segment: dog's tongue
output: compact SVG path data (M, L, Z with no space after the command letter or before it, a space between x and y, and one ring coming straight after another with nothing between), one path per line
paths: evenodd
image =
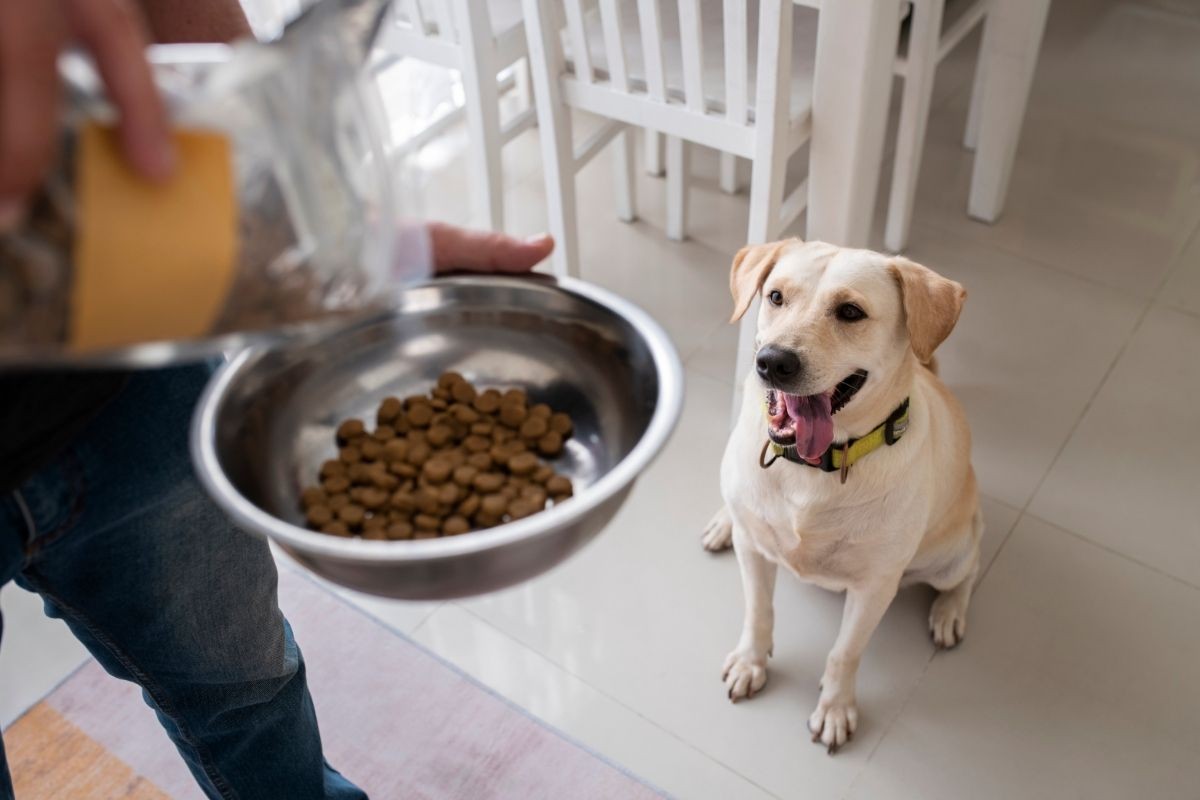
M834 434L831 407L831 393L805 396L783 394L785 406L788 414L794 422L797 454L810 461L818 460L833 442Z

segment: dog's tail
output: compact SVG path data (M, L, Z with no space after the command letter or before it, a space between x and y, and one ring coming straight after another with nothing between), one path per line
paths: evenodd
M928 361L922 362L923 365L935 376L939 374L939 368L936 356L931 355Z

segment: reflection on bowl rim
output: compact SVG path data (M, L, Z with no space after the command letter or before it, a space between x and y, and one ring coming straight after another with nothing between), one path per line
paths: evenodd
M236 522L254 532L269 531L269 537L304 552L351 561L434 561L488 550L506 544L552 534L600 506L633 481L656 458L673 429L683 406L683 368L673 345L663 328L641 308L609 291L577 279L536 275L529 277L482 275L439 278L411 289L443 283L534 282L554 287L590 301L622 317L642 336L655 365L659 395L652 418L635 446L605 474L568 501L526 518L487 529L456 536L422 540L382 541L335 537L303 528L271 515L242 495L221 469L215 446L216 398L223 395L243 364L267 348L257 345L245 349L220 368L203 392L191 424L191 451L197 475L211 497ZM380 323L386 316L355 323L336 335Z

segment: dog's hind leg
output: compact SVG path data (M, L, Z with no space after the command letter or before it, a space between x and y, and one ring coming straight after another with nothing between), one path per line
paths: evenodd
M979 546L983 529L982 511L977 508L972 518L969 550L962 562L963 566L953 577L947 576L946 581L930 580L931 585L940 592L932 603L929 620L930 634L936 646L943 648L952 648L962 641L965 635L967 611L971 595L979 570Z
M702 536L702 544L705 550L716 552L727 549L732 545L732 520L727 507L723 505L710 520Z

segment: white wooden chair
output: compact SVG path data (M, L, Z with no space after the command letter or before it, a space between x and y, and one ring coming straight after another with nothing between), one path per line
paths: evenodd
M791 0L760 0L754 25L745 0L678 0L677 15L660 0L599 0L597 10L587 9L581 0L523 0L544 160L550 231L558 241L554 268L561 274L579 274L579 260L574 179L576 171L612 136L628 135L627 124L666 134L670 232L682 236L689 142L752 160L748 242L766 242L779 235L807 206L806 183L783 197L787 159L807 141L811 127L811 52L815 47L814 23L794 18L816 12L795 8ZM611 121L576 152L572 139L569 109L582 109ZM746 314L739 331L738 372L750 369L755 315ZM633 172L628 139L621 167L627 177ZM720 13L722 25L705 25L703 18ZM794 31L800 32L802 46L793 51ZM558 13L564 9L566 46ZM598 26L601 47L592 52ZM749 34L754 34L756 47L749 47Z
M745 0L678 0L678 15L659 0L600 0L593 10L579 0L525 0L534 85L544 146L552 230L560 239L559 270L574 275L578 270L573 175L581 159L572 156L569 109L581 109L622 124L665 133L672 213L667 228L676 235L682 232L686 167L690 142L753 161L749 241L764 241L780 232L803 211L807 197L803 185L783 198L785 160L807 141L810 119L813 36L805 38L805 57L793 60L793 4L784 0L766 0L748 11ZM565 10L565 37L557 21L557 6ZM720 24L707 24L703 17L720 16ZM758 46L748 46L751 33ZM592 154L586 145L580 155ZM756 71L766 77L756 82Z
M394 6L395 19L380 38L380 46L390 55L412 58L460 72L464 91L464 111L469 133L468 162L472 184L473 217L494 230L504 230L502 147L536 122L536 115L529 103L506 123L501 121L499 73L513 68L518 90L527 89L526 34L519 0L397 0ZM426 133L433 135L454 119L447 118Z
M941 61L981 23L986 29L993 0L954 3L951 15L946 15L947 0L909 0L911 17L908 36L893 68L904 82L885 232L885 247L898 252L907 246L936 70ZM1015 144L1040 43L1041 27L1034 25L1028 31L1007 32L1004 44L1010 52L1016 43L1017 58L1006 52L997 67L996 47L981 47L963 145L974 152L979 136L979 121L988 66L991 62L997 97L991 99L1002 107L998 115L1016 129L1003 135L1003 142L976 160L968 213L984 221L994 222L1002 209L1007 179L1015 153ZM668 236L676 240L686 237L687 174L672 174L673 167L663 167L661 135L648 127L646 134L645 165L651 175L668 174ZM738 191L736 156L723 151L720 162L719 185L727 194ZM794 34L808 38L812 31ZM801 5L817 4L802 0ZM805 22L816 22L808 15ZM887 104L887 96L878 101ZM1021 3L1027 0L1006 0Z
M984 221L994 222L1001 210L1042 35L1049 0L1039 0L1040 13L1021 18L1028 23L1026 28L1014 30L1010 20L994 18L993 3L1024 3L1029 0L985 0L956 4L954 17L948 20L945 15L947 0L911 0L912 12L906 52L897 59L895 72L905 80L885 231L885 246L892 251L904 250L908 239L937 65L978 25L983 24L985 32L976 70L963 146L976 152L968 214ZM981 111L986 93L995 113L991 114L1007 129L989 132L999 145L978 150Z

